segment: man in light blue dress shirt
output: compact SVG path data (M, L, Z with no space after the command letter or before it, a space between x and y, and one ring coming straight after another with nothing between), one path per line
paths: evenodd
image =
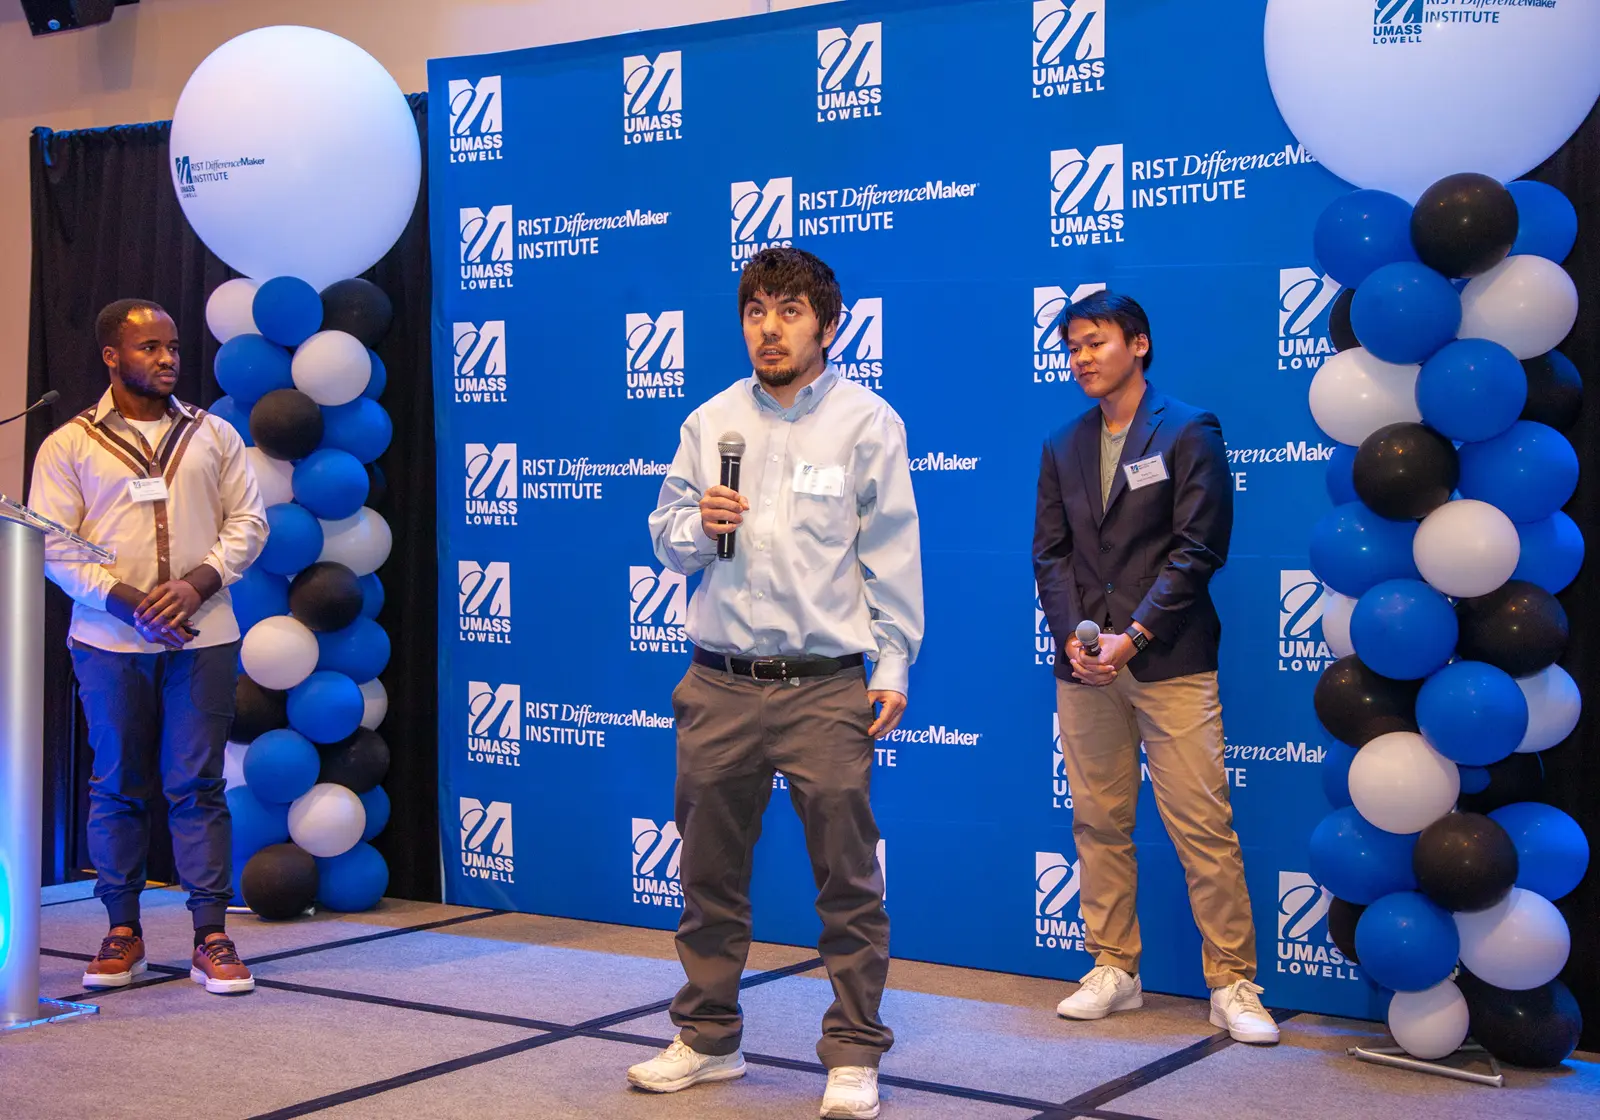
M688 979L670 1009L680 1035L663 1054L628 1071L633 1085L662 1093L743 1075L739 985L751 937L750 879L753 850L777 770L784 773L807 839L823 926L819 947L836 993L816 1051L830 1072L823 1117L877 1117L877 1065L894 1038L878 1016L889 960L883 876L875 855L879 835L868 798L876 738L895 727L905 709L908 671L924 636L920 541L903 421L877 394L840 376L827 360L843 301L829 266L802 249L772 248L753 256L740 282L739 308L754 373L716 395L688 417L650 525L657 557L676 572L704 574L688 610L694 661L672 696L678 736L675 818L682 836L680 871L685 903L676 943ZM745 442L739 489L720 486L719 439L733 432ZM718 538L738 531L733 559L718 560Z

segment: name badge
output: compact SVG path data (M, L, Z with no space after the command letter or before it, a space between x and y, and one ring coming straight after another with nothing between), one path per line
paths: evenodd
M1167 480L1169 476L1161 455L1156 455L1128 464L1124 468L1130 489L1135 490Z
M151 478L134 478L129 481L128 491L130 500L137 503L146 503L167 500L169 495L165 480L161 476Z
M796 465L792 486L794 493L801 494L840 497L844 495L844 470L842 466L818 466L801 461Z

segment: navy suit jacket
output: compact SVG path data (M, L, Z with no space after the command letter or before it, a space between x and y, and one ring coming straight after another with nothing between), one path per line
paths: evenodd
M1233 521L1233 488L1218 418L1164 395L1148 384L1125 441L1106 508L1102 510L1100 474L1101 409L1095 406L1045 441L1039 475L1033 560L1040 599L1058 646L1055 676L1074 681L1064 646L1080 621L1087 619L1122 632L1136 619L1154 638L1128 665L1137 681L1146 682L1217 670L1221 623L1209 591L1210 578L1226 561ZM1131 490L1124 467L1159 454L1169 478Z

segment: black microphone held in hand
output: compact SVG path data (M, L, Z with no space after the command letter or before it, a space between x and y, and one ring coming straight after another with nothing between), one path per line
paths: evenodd
M721 459L721 470L720 485L737 492L739 487L740 463L746 444L740 432L728 431L719 438L718 448ZM719 560L731 560L735 554L735 530L719 536L717 542L717 555Z
M1097 624L1089 620L1084 620L1076 627L1076 634L1086 654L1091 658L1099 656L1100 652L1099 638L1101 631Z
M41 408L54 403L61 396L57 390L49 390L41 398L22 412L0 421L0 426L7 424L24 417Z

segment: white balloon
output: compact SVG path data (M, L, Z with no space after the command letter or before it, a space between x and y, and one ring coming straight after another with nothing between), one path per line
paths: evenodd
M1350 619L1358 599L1329 590L1324 592L1322 622L1324 640L1335 658L1347 657L1354 653L1354 648L1350 635Z
M315 857L328 858L340 855L354 847L360 840L366 821L365 809L358 796L346 787L331 783L318 783L290 805L288 816L290 836L295 843Z
M1415 992L1396 992L1387 1011L1388 1026L1398 1045L1413 1057L1425 1060L1435 1060L1445 1057L1460 1048L1469 1031L1469 1014L1466 1000L1453 980L1446 980L1431 988Z
M1382 830L1398 834L1417 833L1452 810L1459 794L1460 782L1458 767L1434 749L1419 733L1393 731L1371 740L1358 751L1349 771L1348 786L1354 806L1365 819Z
M335 521L320 521L324 534L324 545L318 561L331 561L344 564L360 577L376 571L388 558L392 545L392 534L384 518L369 507L363 507L356 515Z
M1395 364L1382 361L1363 348L1356 347L1340 352L1327 359L1314 375L1309 389L1310 407L1314 420L1323 431L1336 441L1357 447L1376 429L1398 422L1420 422L1421 416L1415 400L1415 385L1421 366L1416 364Z
M288 615L277 615L264 619L251 628L243 639L241 657L245 673L261 687L274 690L287 690L301 683L315 670L319 654L319 648L315 634L300 622Z
M1501 587L1511 577L1520 558L1521 544L1515 525L1501 510L1486 502L1460 498L1441 505L1421 521L1413 541L1413 557L1424 580L1445 595L1461 598L1482 596Z
M291 462L275 459L267 455L259 447L251 447L246 450L247 463L254 476L264 506L268 507L293 501L292 480L293 466Z
M1573 678L1560 665L1551 665L1541 672L1516 680L1528 703L1529 717L1528 731L1516 749L1517 753L1534 753L1559 744L1573 732L1578 724L1582 708L1581 694Z
M256 281L246 278L236 278L225 282L213 291L206 304L206 320L209 331L221 343L239 335L259 333L253 317L253 302L258 285Z
M1509 348L1518 359L1531 359L1554 349L1571 331L1578 313L1578 294L1570 275L1558 264L1540 256L1516 254L1470 281L1460 295L1463 315L1458 337L1488 339Z
M1361 0L1270 0L1265 16L1264 45L1268 77L1278 108L1292 132L1330 171L1358 187L1386 190L1414 202L1429 185L1449 174L1473 170L1509 182L1540 164L1572 135L1600 94L1600 3L1563 3L1546 7L1505 6L1478 13L1485 22L1415 23L1397 36L1382 34L1377 15L1390 10L1395 20L1422 16L1423 4ZM1381 122L1394 121L1404 107L1427 106L1427 125L1403 128L1404 138L1384 137Z
M243 761L249 745L242 743L230 741L225 742L223 776L226 790L246 784L243 771Z
M388 699L386 690L380 679L375 678L358 685L365 703L361 726L371 730L376 730L385 718L388 707Z
M170 138L174 186L187 219L203 242L232 268L259 281L282 275L301 277L318 289L369 269L394 244L415 210L421 171L421 154L414 117L396 82L372 56L349 41L318 29L276 25L248 32L220 45L191 74L174 109Z
M316 332L297 348L292 359L291 372L296 387L320 405L336 406L348 403L361 395L370 380L372 370L370 353L362 342L346 332L334 330Z
M1509 990L1525 990L1538 987L1555 978L1566 964L1570 950L1570 933L1561 912L1549 901L1534 892L1514 887L1506 899L1484 911L1455 913L1454 917L1461 941L1461 959L1466 968L1488 984Z

